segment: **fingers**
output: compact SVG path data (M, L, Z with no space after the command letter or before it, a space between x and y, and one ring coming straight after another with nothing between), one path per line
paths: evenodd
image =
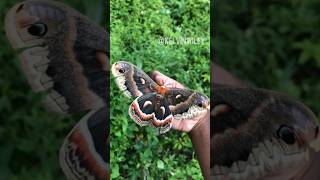
M185 132L189 132L197 126L203 121L208 120L210 117L210 112L209 110L205 112L204 112L193 118L192 119L178 120L173 119L172 124L172 128L179 131Z
M158 84L162 86L174 88L184 88L184 86L180 83L171 78L164 75L158 71L155 71L151 73L151 78Z
M184 120L177 120L173 119L172 124L172 128L179 131L184 132L189 132L193 127L199 120L200 119L194 118L196 119Z

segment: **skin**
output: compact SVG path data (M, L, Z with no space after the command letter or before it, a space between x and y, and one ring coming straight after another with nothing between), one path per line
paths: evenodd
M282 169L277 172L275 172L271 174L266 175L265 177L261 177L261 179L266 179L281 180L285 179L304 180L313 180L320 179L320 174L319 170L320 164L320 153L315 151L314 149L309 146L307 148L309 149L310 153L310 159L308 163L304 165L300 165L300 166L289 169ZM237 78L219 66L215 65L211 67L212 69L212 76L211 76L214 83L222 84L231 86L242 87L246 87L246 85ZM319 134L315 138L318 142L319 138Z

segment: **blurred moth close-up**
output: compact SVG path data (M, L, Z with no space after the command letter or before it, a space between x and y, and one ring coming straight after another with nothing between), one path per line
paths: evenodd
M30 85L34 91L43 93L45 97L43 101L49 111L55 112L64 115L76 114L86 112L87 114L80 119L69 132L60 148L59 156L60 166L68 179L101 179L105 180L110 178L109 167L109 119L108 115L109 107L107 106L108 86L106 79L109 77L107 69L109 49L108 45L109 39L108 32L90 19L74 9L60 2L40 0L31 0L19 3L12 7L6 15L5 24L6 35L12 47L19 52L19 64Z
M114 76L117 84L120 89L127 97L136 99L131 104L128 111L131 118L133 120L140 126L145 126L149 125L154 127L159 128L159 133L162 134L167 132L171 129L173 120L188 120L208 111L210 107L209 98L203 94L189 89L175 88L165 87L158 84L148 76L145 72L128 62L122 61L118 61L112 65L112 73Z
M313 165L317 161L320 141L319 128L319 123L315 115L307 106L296 100L284 94L275 91L249 87L237 87L217 84L213 84L212 92L212 104L210 133L211 139L210 146L211 160L210 164L211 168L211 178L220 180L224 179L241 180L251 179L256 180L275 179L273 180L292 179L300 179L315 180L319 178L318 170L314 171L311 169L320 167Z

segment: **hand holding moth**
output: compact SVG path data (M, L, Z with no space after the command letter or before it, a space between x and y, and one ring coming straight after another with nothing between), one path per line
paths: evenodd
M210 125L209 120L210 116L209 115L210 110L205 111L205 112L193 117L189 119L177 120L173 119L172 124L172 128L184 132L188 132L190 138L200 166L204 179L210 179L210 157L207 155L210 155L210 151L209 144L210 144L209 135L210 135L209 130ZM155 71L151 74L152 80L153 78L157 84L170 88L179 88L184 89L185 87L180 83L169 77L168 77L157 71Z
M196 91L184 88L181 84L174 81L168 81L168 77L160 79L158 75L158 83L156 82L140 69L128 62L124 61L118 61L112 65L112 73L114 76L117 84L120 89L127 97L135 99L129 108L129 114L132 120L134 120L138 125L143 126L149 125L159 129L160 135L170 130L173 124L173 121L183 121L192 119L206 113L209 109L209 98L206 96ZM190 126L180 125L174 126L176 127L180 126L180 130L187 131L191 130L194 123L196 122L190 122ZM163 85L169 85L172 87L167 87Z
M190 119L178 120L173 119L172 124L172 128L183 132L190 132L197 123L199 122L210 118L209 114L209 110L207 113L203 113L198 116L195 117ZM157 84L170 88L179 88L183 89L185 88L182 84L171 78L164 75L158 71L154 71L151 75L151 78L154 79Z

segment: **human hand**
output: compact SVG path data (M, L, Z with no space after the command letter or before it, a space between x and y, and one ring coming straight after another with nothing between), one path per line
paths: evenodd
M205 113L204 113L199 116L192 118L193 119L177 120L173 119L172 124L172 128L179 131L186 132L190 132L195 126L197 124L202 121L206 119L209 119L209 111ZM157 84L170 88L186 88L182 84L171 78L164 75L158 71L155 71L151 73L151 77Z

